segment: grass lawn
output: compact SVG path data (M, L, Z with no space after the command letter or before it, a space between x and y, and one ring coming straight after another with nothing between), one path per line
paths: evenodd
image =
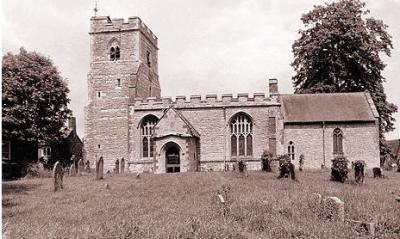
M363 220L376 223L377 238L400 238L400 202L395 202L393 192L400 192L400 173L384 172L387 177L382 179L374 179L368 174L363 185L343 184L329 181L329 172L298 172L299 183L286 179L277 179L275 173L250 172L247 178L237 173L210 172L171 174L142 174L140 179L136 179L134 174L114 175L105 175L105 179L96 181L93 175L78 177L64 177L64 190L53 193L53 182L51 178L30 179L2 183L2 204L3 238L232 238L369 238L348 224L325 221L318 216L318 209L311 204L310 195L314 192L327 196L337 196L345 202L345 219ZM226 198L227 209L225 218L223 214L223 208L215 195L221 188L230 188Z

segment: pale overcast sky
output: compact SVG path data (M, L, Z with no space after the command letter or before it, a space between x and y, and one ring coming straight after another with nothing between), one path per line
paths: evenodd
M331 1L327 0L179 0L164 1L146 0L126 0L120 1L98 0L99 15L107 15L113 18L139 16L159 38L159 74L163 96L218 93L244 93L267 92L267 78L278 78L281 93L293 93L291 77L294 73L290 64L293 59L291 46L298 37L297 30L302 27L300 20L302 14L312 9L313 5ZM84 134L84 115L83 108L87 101L87 74L89 67L89 19L93 14L94 0L79 1L41 0L2 0L1 22L2 28L2 54L10 51L16 53L22 45L28 50L43 53L52 59L64 78L68 78L71 102L70 107L77 118L78 132L81 138ZM384 72L387 81L385 88L389 100L400 107L400 82L398 78L400 74L400 26L398 19L400 12L400 0L367 0L367 8L371 10L370 15L383 20L389 27L388 31L392 35L394 48L391 58L383 57L387 66ZM399 130L387 135L389 139L399 137ZM400 114L396 113L396 126L399 126Z

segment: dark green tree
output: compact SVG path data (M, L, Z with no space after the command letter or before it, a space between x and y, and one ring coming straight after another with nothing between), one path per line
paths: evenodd
M50 59L36 52L28 52L21 47L19 54L8 53L2 57L2 134L3 140L10 140L51 143L60 140L63 134L62 129L65 122L71 113L67 106L70 100L67 96L69 90L66 83Z
M332 3L316 6L309 12L303 15L301 19L304 25L304 29L299 30L300 38L294 42L292 49L294 56L293 66L296 74L292 78L296 93L322 93L345 92L358 92L369 91L375 104L380 117L380 141L381 155L385 155L388 151L385 142L384 133L394 130L394 117L391 115L397 111L397 107L387 101L383 86L384 78L381 73L386 66L379 55L383 53L390 57L393 48L391 38L387 31L388 26L380 20L367 16L370 10L364 10L366 4L358 0L341 0Z

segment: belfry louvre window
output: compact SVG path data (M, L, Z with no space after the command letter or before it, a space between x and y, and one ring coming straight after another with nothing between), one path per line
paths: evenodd
M142 148L142 155L144 158L153 157L154 153L154 139L151 138L154 128L154 127L159 119L153 115L149 115L144 118L142 122L141 128Z
M294 144L291 140L288 145L288 155L291 160L295 160L294 145Z
M337 128L336 128L333 133L333 153L336 154L343 154L343 133L341 129Z
M231 156L252 156L252 142L253 138L252 133L252 126L253 128L251 118L244 114L240 113L235 115L232 120L230 125L231 139Z
M119 60L120 58L120 49L117 45L115 48L113 47L110 48L110 60L112 61Z

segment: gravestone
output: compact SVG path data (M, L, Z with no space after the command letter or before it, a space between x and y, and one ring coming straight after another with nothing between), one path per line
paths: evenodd
M380 168L376 167L374 168L373 169L373 176L374 178L378 177L379 178L383 177L382 170Z
M91 171L90 167L90 163L89 160L86 160L85 165L85 171L88 173L92 172Z
M358 160L356 161L355 161L353 165L354 165L355 181L357 183L363 183L364 181L364 172L365 162L362 160Z
M78 162L78 176L81 176L84 169L84 164L83 159L80 159Z
M114 171L116 174L119 174L119 161L118 158L115 162L115 166Z
M59 161L57 161L54 166L53 169L54 187L54 191L57 191L62 189L63 187L63 169Z
M322 216L326 219L336 221L344 222L344 202L339 199L340 198L334 197L326 197L322 202Z
M75 176L76 174L76 168L74 163L72 163L72 165L70 167L69 172L69 176Z
M299 171L303 171L304 161L304 156L302 153L299 158Z
M96 162L96 178L97 180L102 179L103 179L103 178L104 162L103 157L100 157Z
M124 158L122 158L120 164L120 173L124 173L125 166L125 162Z

